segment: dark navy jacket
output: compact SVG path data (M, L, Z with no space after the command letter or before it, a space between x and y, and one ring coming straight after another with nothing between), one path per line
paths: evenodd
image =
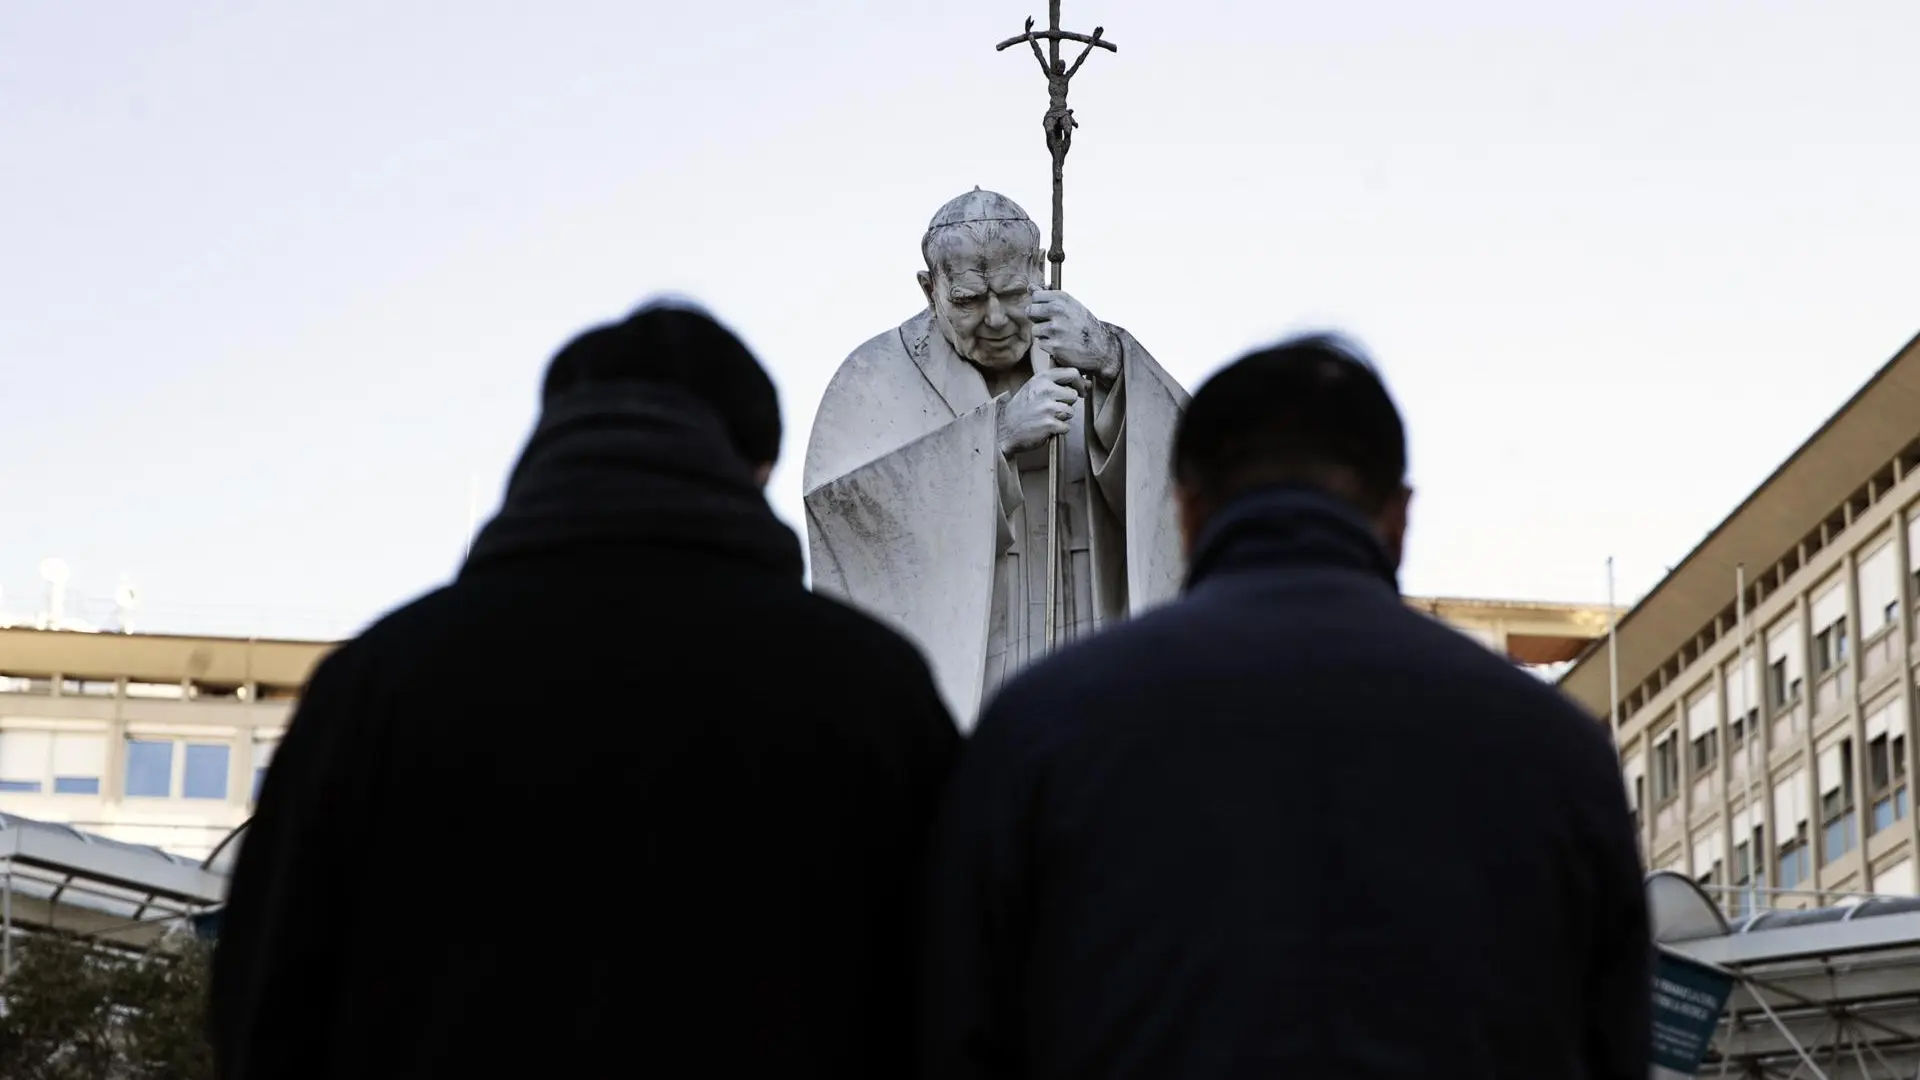
M682 393L655 386L594 384L548 401L496 517L481 534L457 581L391 615L320 664L275 757L238 859L219 941L209 1008L219 1080L531 1080L645 1076L897 1080L913 1070L914 920L927 839L959 740L925 662L908 642L868 617L803 589L799 539L776 519L712 413Z
M961 761L936 835L926 938L921 1048L923 1075L941 1078L1472 1078L1644 1080L1648 1070L1650 945L1639 858L1616 755L1604 726L1548 686L1457 632L1404 606L1384 551L1362 520L1335 501L1305 491L1267 491L1229 507L1199 544L1184 599L1062 653L1013 682L989 708Z

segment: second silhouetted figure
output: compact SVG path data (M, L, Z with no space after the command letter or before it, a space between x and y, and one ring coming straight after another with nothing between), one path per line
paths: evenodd
M1173 465L1191 566L1183 599L1032 668L993 702L965 753L935 838L921 1057L924 1077L1137 1080L1300 1077L1642 1080L1647 1075L1650 946L1634 830L1607 730L1554 690L1459 633L1407 608L1396 587L1408 505L1405 438L1397 411L1373 369L1339 341L1308 338L1251 355L1226 368L1197 392L1176 436Z

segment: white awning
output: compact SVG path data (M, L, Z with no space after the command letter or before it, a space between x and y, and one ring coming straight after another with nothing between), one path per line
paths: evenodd
M1771 629L1767 635L1767 661L1769 665L1785 660L1791 673L1798 674L1799 640L1799 624L1797 618L1790 618Z
M1847 600L1843 577L1837 576L1813 599L1811 613L1813 631L1817 635L1846 616Z
M1887 542L1860 561L1858 571L1861 618L1861 636L1865 637L1877 632L1888 624L1887 612L1899 599L1897 550L1893 542Z
M1840 745L1834 744L1823 749L1819 752L1817 764L1820 792L1823 797L1843 787L1843 776Z
M1719 829L1716 828L1694 839L1691 855L1692 872L1696 878L1704 874L1717 862L1721 861L1723 849L1723 837Z
M1808 800L1806 791L1804 770L1796 769L1774 787L1774 808L1777 839L1790 836L1799 824L1808 820Z
M1687 707L1687 734L1690 742L1699 739L1708 733L1717 730L1719 724L1718 695L1710 686L1703 694L1689 703Z

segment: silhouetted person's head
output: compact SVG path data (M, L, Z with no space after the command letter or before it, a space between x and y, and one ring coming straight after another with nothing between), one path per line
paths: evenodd
M1240 497L1266 488L1309 487L1346 502L1370 521L1397 567L1401 557L1411 493L1405 481L1407 459L1405 434L1397 408L1370 362L1354 346L1334 336L1314 336L1290 340L1243 357L1211 377L1194 395L1176 433L1173 460L1176 494L1188 553L1211 518Z
M564 347L551 362L543 385L542 402L594 386L659 385L678 387L703 403L719 419L733 447L754 471L758 483L764 486L777 462L782 433L777 391L766 371L736 336L698 308L675 302L655 302L644 305L624 321L589 329Z

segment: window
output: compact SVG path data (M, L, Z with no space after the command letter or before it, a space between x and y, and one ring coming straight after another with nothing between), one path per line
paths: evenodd
M185 748L183 779L183 796L189 799L223 800L227 797L230 748L223 744L206 744L188 743Z
M1895 547L1890 541L1860 560L1857 570L1862 641L1870 639L1896 622L1898 609L1898 580Z
M1621 765L1636 834L1642 830L1644 822L1642 814L1646 798L1645 762L1641 753L1636 752L1623 755Z
M1877 794L1892 784L1895 770L1901 764L1894 748L1894 742L1887 734L1882 733L1868 739L1868 779L1870 791Z
M1873 890L1877 895L1889 896L1912 897L1916 892L1915 867L1910 857L1889 865L1873 875Z
M1808 808L1808 777L1804 769L1795 769L1777 782L1773 788L1773 799L1775 836L1783 838L1777 845L1778 886L1784 889L1795 889L1812 875L1812 851L1808 841L1810 830ZM1755 842L1756 857L1764 861L1765 847Z
M1676 733L1670 732L1655 745L1654 794L1656 805L1663 804L1678 796L1680 784L1680 762L1677 746Z
M96 796L101 793L101 780L106 770L107 738L104 734L60 732L53 735L52 758L52 784L54 794Z
M1729 722L1728 730L1727 753L1728 759L1737 769L1744 763L1749 752L1757 756L1763 753L1759 738L1760 729L1757 709L1741 717L1736 717ZM1755 741L1750 752L1747 746L1750 731Z
M49 733L36 731L7 731L0 734L0 793L38 793L43 792L51 748L51 737Z
M253 745L253 777L250 801L257 803L273 756L277 748L278 740L257 740Z
M210 735L195 739L153 734L130 737L126 744L125 780L124 793L128 798L145 798L226 801L232 794L231 772L234 748L231 742L213 740L221 736Z
M1810 605L1811 625L1814 629L1813 648L1817 675L1824 675L1837 669L1847 657L1847 596L1843 581L1836 575L1812 600Z
M1788 663L1785 657L1772 662L1768 668L1770 699L1773 708L1777 710L1786 707L1798 694L1798 681L1789 682Z
M1703 779L1711 776L1716 770L1719 758L1720 722L1720 700L1717 692L1710 683L1705 690L1692 696L1685 706L1686 737L1689 742L1689 774L1696 779Z
M1909 814L1909 796L1907 784L1906 710L1904 699L1896 699L1869 715L1865 722L1867 741L1866 776L1871 807L1871 831L1877 834Z
M1758 665L1752 657L1744 657L1723 671L1726 689L1728 726L1727 750L1731 755L1743 749L1748 733L1755 731L1759 714L1759 681L1757 677Z
M1801 698L1805 658L1801 640L1801 624L1797 618L1791 618L1771 627L1766 636L1767 691L1771 709L1776 712L1796 703Z
M1821 631L1815 639L1815 653L1818 672L1823 675L1837 669L1846 659L1848 642L1846 622L1842 619Z
M1718 762L1718 731L1708 731L1692 741L1692 771L1696 776L1711 773Z
M1911 576L1910 582L1915 594L1920 596L1920 520L1910 519L1907 537L1908 560Z
M1764 849L1764 828L1755 826L1752 830L1750 839L1744 839L1734 847L1734 870L1736 878L1733 884L1737 886L1744 886L1754 883L1756 872L1759 868L1753 865L1752 853ZM1736 815L1736 827L1740 826L1740 818L1744 816L1744 811L1742 815Z
M1820 804L1823 833L1822 862L1830 863L1853 849L1857 842L1852 781L1853 752L1850 738L1821 751L1817 765L1821 791Z
M171 796L172 784L173 742L169 740L129 739L126 745L126 775L125 794L130 797L165 798Z
M1704 885L1718 885L1722 868L1723 837L1718 828L1693 837L1689 855L1689 868L1696 881Z
M1910 813L1909 791L1903 787L1892 793L1875 800L1872 808L1873 820L1872 831L1876 834L1892 826Z
M104 770L106 735L86 732L9 730L0 734L0 792L70 795L98 795Z
M1811 854L1806 823L1800 822L1791 839L1778 850L1780 889L1790 890L1798 887L1811 877Z

